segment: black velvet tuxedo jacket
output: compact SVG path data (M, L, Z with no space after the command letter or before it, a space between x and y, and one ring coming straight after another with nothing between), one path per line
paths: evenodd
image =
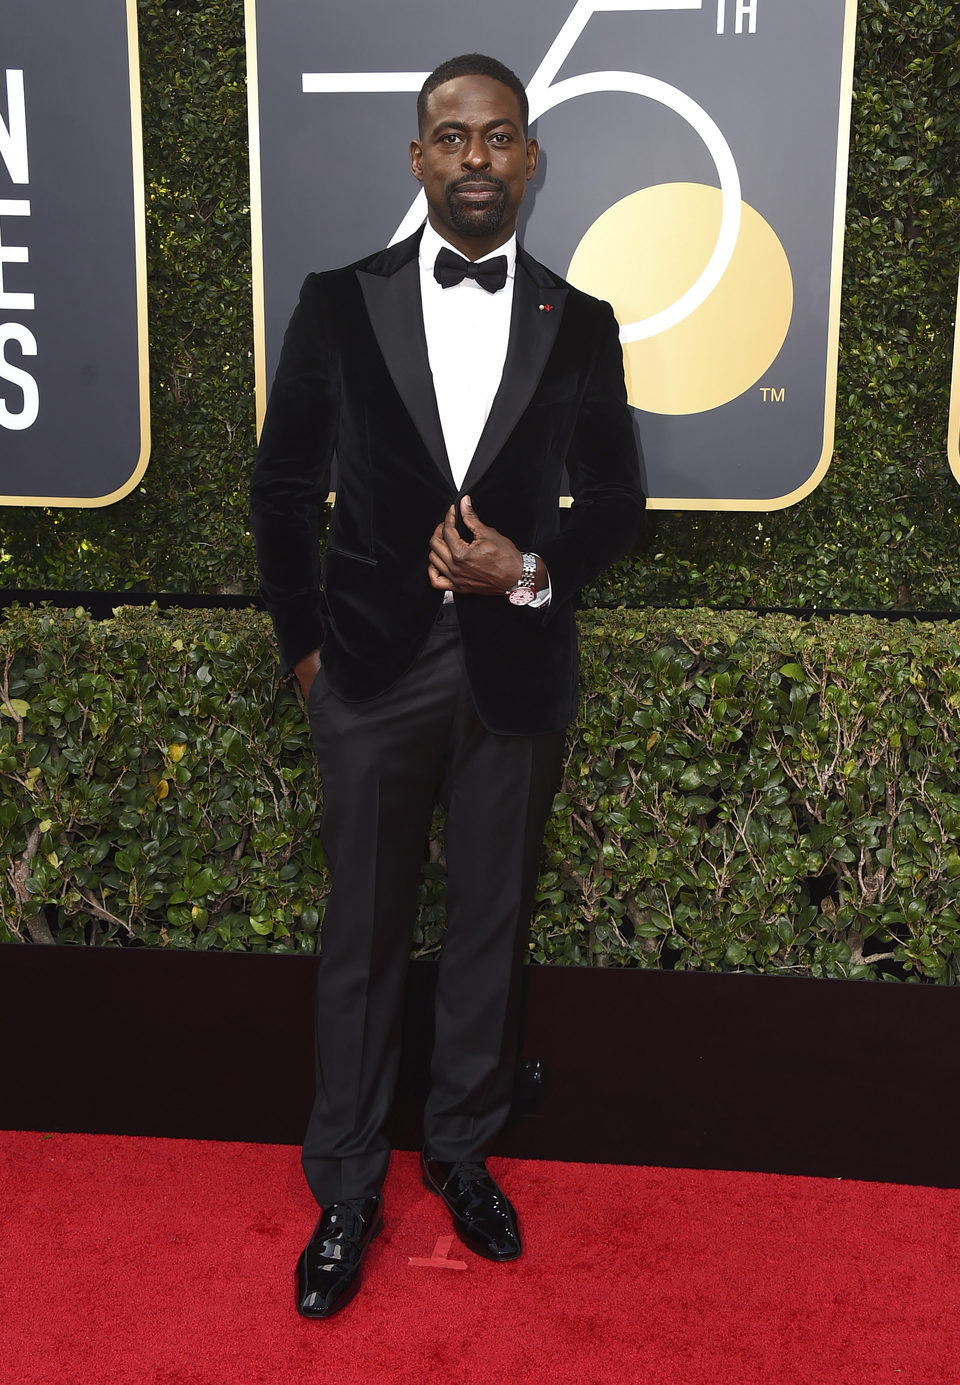
M443 598L426 576L429 538L451 504L468 492L480 519L545 560L553 595L546 608L516 607L503 596L457 595L456 600L466 667L478 712L490 730L509 735L558 730L576 715L577 662L574 608L578 590L635 543L644 503L634 434L626 398L617 328L611 307L569 286L519 248L507 355L499 392L459 493L449 468L427 355L419 286L419 234L341 270L307 276L287 332L269 402L251 485L252 519L261 573L261 594L274 622L284 671L318 647L329 685L343 700L362 701L383 693L404 674L422 646ZM318 511L328 494L333 457L337 457L336 494L321 574L318 553ZM574 503L566 513L557 506L565 466Z

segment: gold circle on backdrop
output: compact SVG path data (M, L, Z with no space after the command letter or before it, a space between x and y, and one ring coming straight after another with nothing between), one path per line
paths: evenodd
M792 277L787 257L775 232L758 212L743 202L740 232L730 265L711 295L685 319L655 336L623 346L629 403L645 411L671 415L699 413L728 403L760 380L779 352L790 324L793 304ZM691 182L651 186L620 200L600 216L586 232L573 255L567 276L572 284L611 303L621 325L641 320L670 306L700 275L714 250L721 218L721 192L716 188Z

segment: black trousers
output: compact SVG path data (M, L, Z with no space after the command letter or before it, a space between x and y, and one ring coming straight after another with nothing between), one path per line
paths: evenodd
M319 1205L379 1192L390 1154L382 1129L393 1098L398 1065L403 999L421 865L435 801L446 807L447 929L439 967L430 1093L425 1112L425 1141L431 1156L448 1161L483 1158L507 1116L517 1053L521 970L538 872L543 831L562 770L563 732L531 737L495 736L480 723L467 683L454 604L444 605L424 649L402 680L386 694L363 703L345 703L331 692L321 671L311 690L308 710L325 793L320 833L333 881L322 927L316 1022L317 1093L303 1148L303 1167Z

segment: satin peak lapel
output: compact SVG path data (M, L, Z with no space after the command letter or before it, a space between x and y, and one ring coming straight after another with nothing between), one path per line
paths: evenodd
M518 254L508 345L501 382L485 426L461 487L461 492L468 492L496 458L533 396L557 337L568 291L566 287L554 287L535 260L529 269Z
M453 485L429 364L420 297L419 262L414 256L393 274L385 275L358 270L357 276L374 333L391 377L404 404L432 457L445 479Z

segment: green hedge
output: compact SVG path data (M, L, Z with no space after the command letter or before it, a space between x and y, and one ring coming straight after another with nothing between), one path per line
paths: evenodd
M694 611L591 612L581 615L585 698L547 838L531 952L536 961L956 981L960 956L960 761L956 732L960 695L960 624L883 623L864 618L811 621ZM0 888L0 936L8 940L309 952L316 947L327 880L315 832L319 788L303 711L293 686L279 682L266 618L254 612L165 614L125 608L108 622L50 609L10 611L0 654L0 845L10 868ZM425 864L417 952L434 951L442 928L442 823L438 822Z
M797 508L775 514L657 514L643 550L588 594L593 603L801 605L960 611L960 492L946 461L946 431L952 333L960 252L960 206L955 172L960 164L960 8L949 0L859 0L850 184L847 221L836 459L822 486ZM254 590L254 563L246 523L245 481L254 448L253 385L243 0L138 0L147 188L153 456L141 487L105 511L0 510L0 587L215 592ZM397 158L403 160L408 132L397 131Z

